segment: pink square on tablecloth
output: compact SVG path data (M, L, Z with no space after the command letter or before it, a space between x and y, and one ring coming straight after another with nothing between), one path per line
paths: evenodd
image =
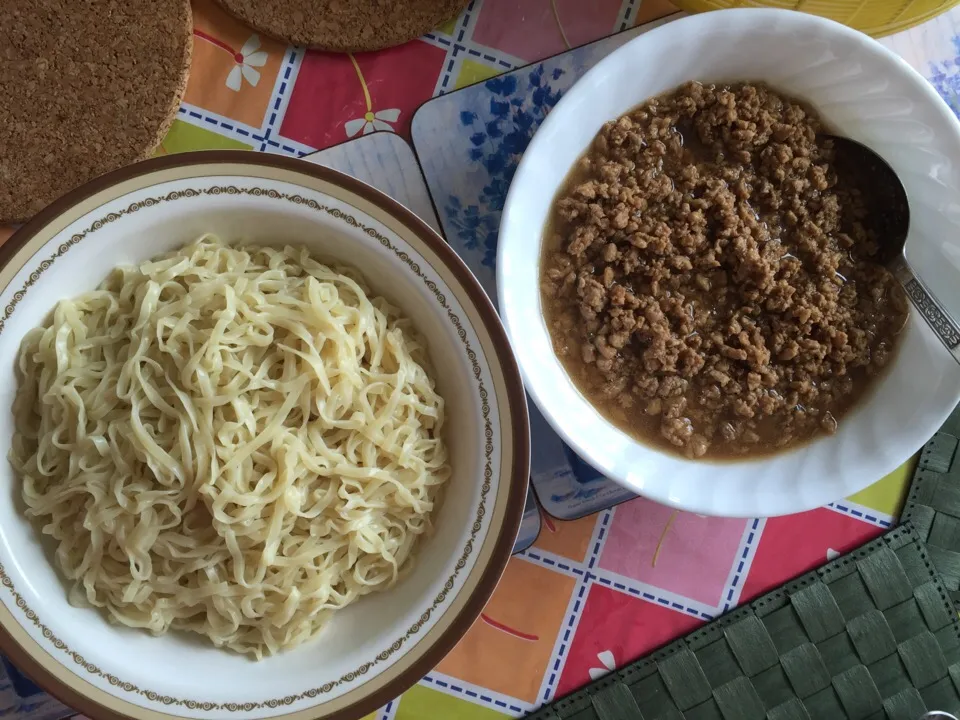
M408 138L411 118L418 106L432 96L446 56L445 50L418 40L375 53L339 54L308 51L301 66L281 128L281 135L304 144L320 149L334 145L373 130L392 130Z
M589 590L579 622L566 655L566 659L554 697L560 697L588 683L591 679L630 662L691 631L705 621L688 614L672 610L613 589L594 583Z
M619 29L618 22L622 0L555 0L556 15L550 0L484 0L473 34L474 42L531 62L566 50L561 27L572 48L604 37Z
M830 509L820 508L809 512L767 519L739 599L743 603L841 555L879 536L885 529Z
M711 606L718 606L746 524L746 520L703 516L672 509L639 497L616 508L607 539L600 558L600 567Z

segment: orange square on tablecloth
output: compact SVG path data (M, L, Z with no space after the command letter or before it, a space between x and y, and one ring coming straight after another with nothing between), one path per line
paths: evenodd
M669 0L642 0L634 21L634 25L637 26L662 18L674 13L678 12L679 9Z
M194 47L189 80L184 100L189 103L257 128L262 127L272 92L283 61L286 46L247 27L225 13L208 0L197 0L193 3L194 25Z
M512 558L494 594L481 616L456 647L436 668L442 673L530 703L535 701L559 631L565 619L567 608L576 583L575 579L518 558Z
M597 515L592 515L575 520L569 521L558 520L541 511L541 530L534 544L533 550L543 550L581 563L586 557L595 527L599 520Z

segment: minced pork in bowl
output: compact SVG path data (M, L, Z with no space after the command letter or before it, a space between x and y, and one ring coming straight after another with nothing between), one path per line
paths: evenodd
M790 11L749 9L713 12L672 22L635 38L603 60L568 91L534 136L512 181L501 223L497 264L500 312L514 345L528 391L557 432L592 465L630 490L679 509L728 516L771 516L810 509L856 492L900 466L938 429L960 397L960 369L877 260L875 251L881 230L870 195L834 172L832 149L822 131L865 142L889 162L904 182L912 210L907 252L918 273L953 314L960 310L960 292L956 289L960 252L953 223L960 177L960 123L922 77L878 42L831 21ZM630 121L600 129L643 105Z

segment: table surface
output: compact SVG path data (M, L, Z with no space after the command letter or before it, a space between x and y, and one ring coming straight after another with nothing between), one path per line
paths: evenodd
M807 513L775 519L723 519L678 512L640 498L571 523L544 516L540 536L530 549L512 558L491 603L457 648L416 687L368 717L377 720L484 720L521 715L690 630L702 622L883 532L896 521L911 468L908 464L852 498ZM177 120L158 152L162 154L210 148L250 149L298 157L374 131L394 132L407 138L416 107L433 97L676 11L664 0L474 0L460 17L419 40L380 53L336 55L288 47L258 34L227 16L208 0L194 1L195 47L190 81ZM882 40L935 85L956 113L960 114L960 12L959 8L914 29ZM58 708L38 694L18 703L4 697L34 693L15 676L13 686L0 684L0 715L49 720ZM0 227L0 241L9 233Z

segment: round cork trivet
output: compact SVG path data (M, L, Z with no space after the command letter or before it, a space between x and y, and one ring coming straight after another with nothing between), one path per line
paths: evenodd
M0 221L23 222L57 197L99 175L153 154L174 120L186 83L192 46L192 19L189 0L32 0L28 3L0 1Z
M217 0L223 8L256 30L291 44L332 51L348 52L370 51L398 45L423 35L456 16L468 5L469 0Z

